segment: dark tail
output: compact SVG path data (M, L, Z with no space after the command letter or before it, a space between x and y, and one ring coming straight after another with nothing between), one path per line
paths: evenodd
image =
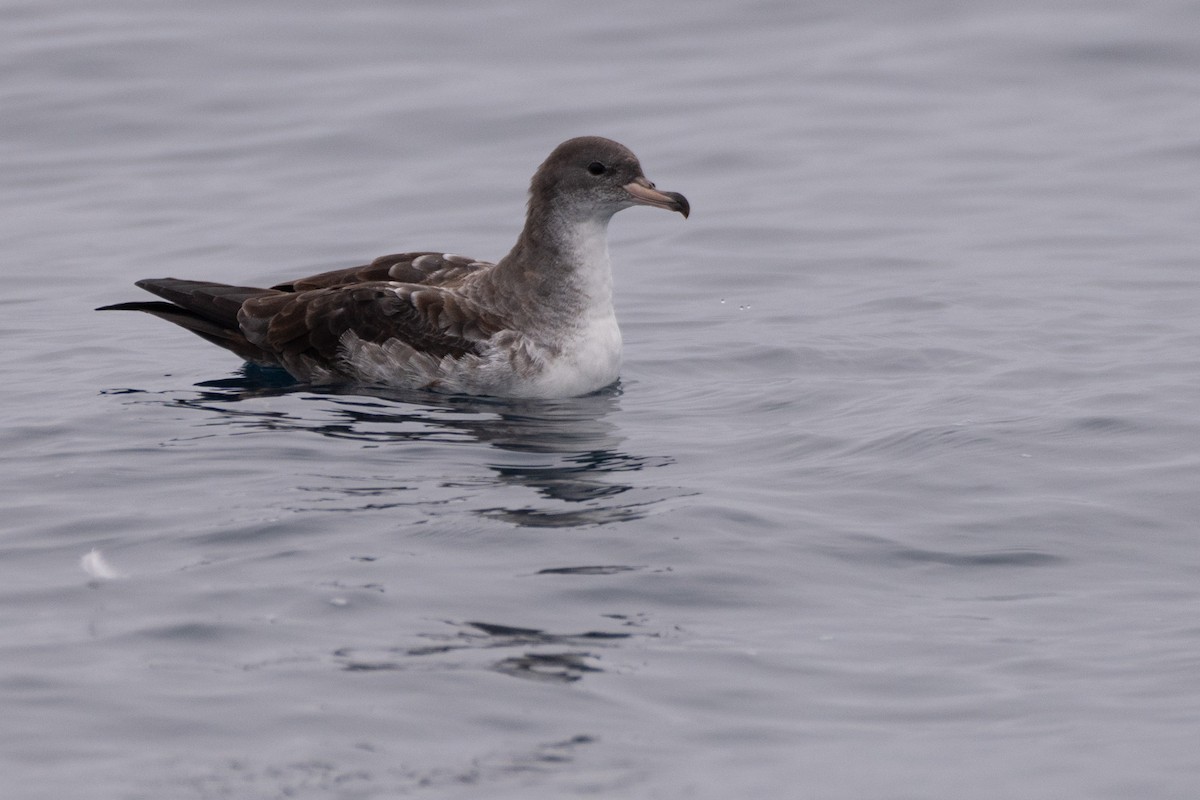
M246 300L264 295L282 294L277 290L234 286L209 282L163 278L137 281L136 285L168 301L129 302L103 306L95 310L124 310L143 311L176 324L214 344L228 349L247 361L266 366L277 365L276 359L247 340L238 323L238 311Z

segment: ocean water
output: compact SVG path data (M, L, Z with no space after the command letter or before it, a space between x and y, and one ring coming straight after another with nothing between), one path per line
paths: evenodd
M124 798L1194 798L1200 780L1200 6L1193 2L633 3L160 2L2 1L0 5L0 226L4 268L0 462L0 797L16 800ZM140 297L134 279L169 276L264 284L408 249L438 249L496 260L520 229L528 176L556 143L580 133L612 136L639 153L650 179L692 201L690 220L642 207L617 216L610 237L626 351L620 385L590 397L543 403L320 391L288 383L145 315L92 313L91 308Z

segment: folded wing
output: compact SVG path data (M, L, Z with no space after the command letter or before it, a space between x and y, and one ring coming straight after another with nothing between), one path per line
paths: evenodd
M367 266L325 273L267 289L167 278L138 281L137 285L169 302L121 303L104 309L144 311L174 323L257 364L283 367L299 379L318 383L368 379L376 373L360 374L353 359L367 347L386 348L388 361L402 371L406 360L413 362L413 370L426 369L434 362L481 354L484 341L508 326L505 320L481 310L454 289L465 275L490 265L444 254L420 253L384 257ZM419 280L396 282L400 276Z
M292 292L335 287L378 281L394 281L404 283L441 286L449 288L457 286L466 275L495 265L456 255L431 252L412 252L381 256L367 265L331 271L279 284L273 287L277 290Z

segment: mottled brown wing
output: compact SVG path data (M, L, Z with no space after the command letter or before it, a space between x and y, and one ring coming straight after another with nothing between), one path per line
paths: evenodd
M387 281L426 285L455 286L467 274L494 266L490 263L473 260L462 256L430 252L412 252L382 256L367 265L331 271L279 284L271 288L282 291L297 292L326 288L333 288L368 282Z
M330 366L336 365L343 336L349 332L362 341L377 344L397 340L419 351L440 358L448 356L456 359L479 351L480 342L506 327L502 319L487 315L457 295L439 288L408 284L397 287L393 284L374 282L250 298L239 312L239 322L248 340L264 350L276 354L284 365L311 360Z

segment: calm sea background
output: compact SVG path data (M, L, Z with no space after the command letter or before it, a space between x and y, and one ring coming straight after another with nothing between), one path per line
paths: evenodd
M1200 782L1200 3L1159 1L1035 2L380 2L0 0L0 241L3 261L0 466L0 798L16 800L255 798L1196 798ZM619 387L584 399L537 403L313 391L240 366L232 356L146 315L92 313L97 305L143 298L133 280L167 275L261 285L406 249L436 249L496 260L516 239L530 174L560 140L585 133L613 137L634 149L652 180L691 199L691 220L645 208L620 213L610 232L627 358Z

